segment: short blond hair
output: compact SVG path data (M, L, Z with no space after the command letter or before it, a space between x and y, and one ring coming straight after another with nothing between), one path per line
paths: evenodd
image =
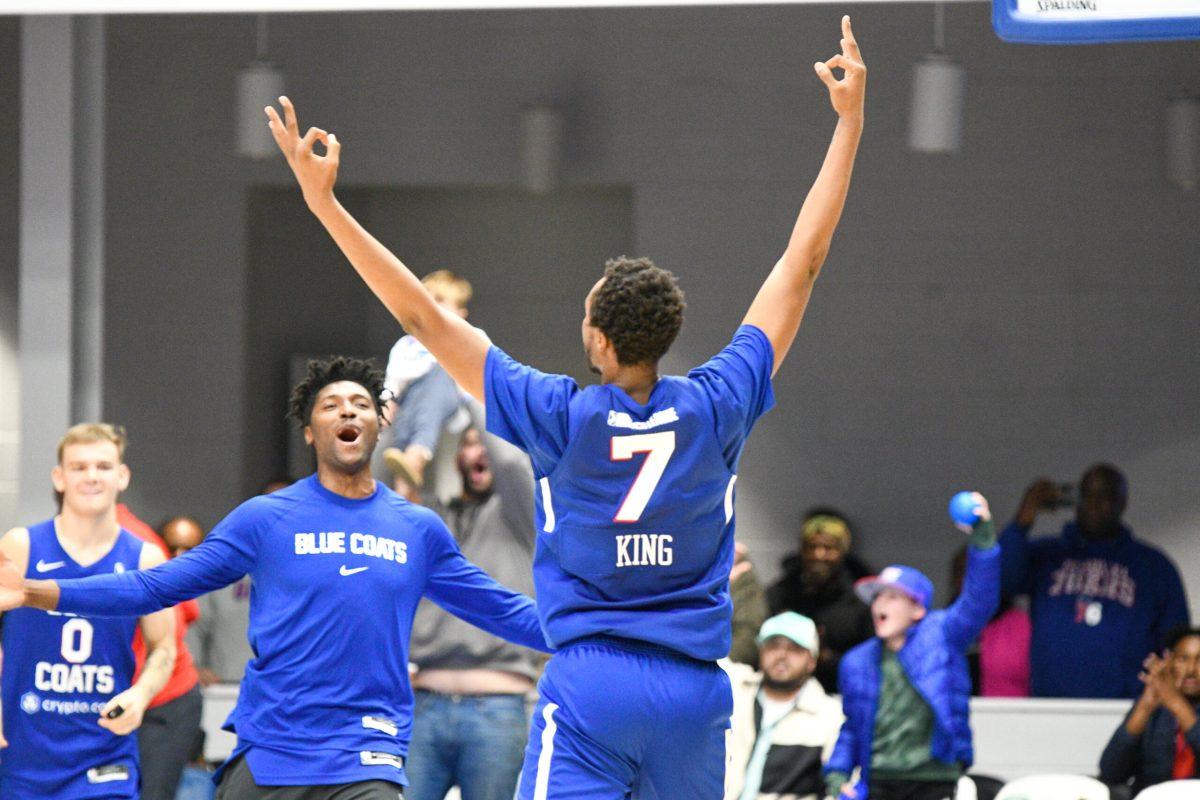
M444 300L461 309L466 309L473 295L473 290L469 281L448 269L440 269L426 275L421 282L426 288L439 302Z
M100 442L110 442L116 446L119 460L123 461L127 440L125 431L122 426L105 423L82 423L70 427L59 441L57 447L58 463L62 463L64 451L69 445Z

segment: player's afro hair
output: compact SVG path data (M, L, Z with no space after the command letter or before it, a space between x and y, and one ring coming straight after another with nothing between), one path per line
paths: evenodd
M377 413L383 416L384 373L378 369L373 360L365 360L343 356L332 356L326 359L308 361L306 378L293 388L290 396L288 417L296 420L302 428L311 422L311 414L317 397L323 388L332 383L346 381L357 383L366 389L374 401Z
M605 279L593 297L590 312L591 324L604 333L613 344L619 364L626 365L656 363L668 350L681 329L685 305L684 296L673 273L658 267L648 258L631 259L623 256L606 262Z

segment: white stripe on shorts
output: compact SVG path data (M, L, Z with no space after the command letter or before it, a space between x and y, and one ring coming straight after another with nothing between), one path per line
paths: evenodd
M555 703L548 703L543 710L543 716L545 724L541 739L541 752L539 756L533 800L546 800L547 796L550 773L551 761L553 755L554 741L557 726L553 718L553 712L559 708Z
M548 477L542 477L539 482L541 488L542 502L545 520L543 529L547 533L554 533L556 522L550 486Z
M724 501L725 521L727 525L732 519L734 509L734 486L737 480L736 474L731 477L726 489Z

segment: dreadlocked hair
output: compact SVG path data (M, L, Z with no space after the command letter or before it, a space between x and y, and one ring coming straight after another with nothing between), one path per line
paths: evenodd
M332 356L326 359L308 361L306 378L294 387L290 395L288 417L296 420L302 428L311 422L311 414L318 395L325 386L342 381L349 381L364 387L373 399L377 413L383 416L384 374L370 358L366 360L343 356Z

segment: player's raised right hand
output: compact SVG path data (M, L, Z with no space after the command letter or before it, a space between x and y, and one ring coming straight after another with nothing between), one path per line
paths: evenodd
M862 122L864 107L865 87L867 72L859 47L852 31L849 16L843 16L842 24L841 52L826 61L814 63L814 68L818 76L827 87L829 91L831 103L839 117L847 121ZM831 70L839 68L843 70L843 78L839 81Z
M290 100L286 96L278 98L283 111L282 118L272 105L265 108L269 127L276 142L296 177L308 205L315 211L319 205L333 199L333 188L336 182L340 153L340 144L335 135L313 126L301 137L295 108ZM318 141L324 145L325 155L316 154L315 146Z

